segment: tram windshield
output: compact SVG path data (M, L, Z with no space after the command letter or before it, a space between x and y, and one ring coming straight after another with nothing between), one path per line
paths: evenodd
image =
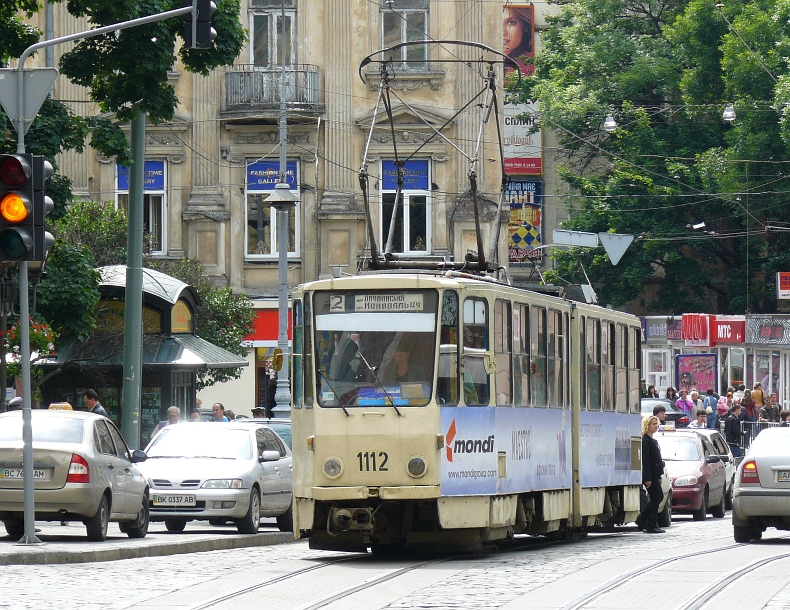
M321 292L314 295L317 394L319 405L323 407L383 406L423 406L429 403L434 377L436 328L438 292L434 290L367 290L363 291Z

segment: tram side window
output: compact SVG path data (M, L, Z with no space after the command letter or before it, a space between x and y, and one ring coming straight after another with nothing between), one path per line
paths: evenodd
M531 311L530 331L531 337L530 345L531 361L530 365L531 375L532 405L542 407L547 406L547 345L546 312L545 308L533 307Z
M602 409L609 411L614 410L614 370L615 350L614 345L615 337L613 324L605 322L601 324L601 377Z
M303 383L304 399L304 404L306 408L312 408L315 385L313 375L314 368L313 361L312 334L312 317L310 304L312 295L309 293L305 293L303 303L304 352L304 379Z
M465 401L467 405L488 405L490 392L490 380L485 368L485 354L488 348L488 320L487 303L484 299L476 298L468 298L464 300L463 311L463 317L464 327L463 332L464 352L463 356L464 378L463 384Z
M516 406L529 406L529 373L530 369L529 346L529 309L527 305L515 304L513 312L513 336L514 340L513 349L513 401Z
M586 351L585 360L586 378L587 406L588 410L601 410L601 380L600 347L600 322L595 319L587 318L585 332L585 345Z
M459 401L458 346L459 312L457 291L445 291L443 297L441 317L439 361L436 392L438 405L457 405Z
M563 340L563 349L562 353L563 361L563 400L562 404L566 408L570 407L570 339L569 341L570 333L569 317L567 313L563 313L563 327L564 331Z
M627 364L628 372L628 390L630 410L633 413L641 413L640 401L641 391L640 383L641 365L641 329L638 327L631 327L628 332L629 336L628 355L628 360Z
M587 319L583 316L580 319L579 326L580 330L579 333L581 364L579 368L580 372L580 409L587 410L587 379L585 362L586 360L586 323Z
M300 409L302 406L302 395L304 375L303 358L303 327L302 304L301 300L295 300L293 304L293 387L292 404L294 408Z
M619 323L616 327L616 373L616 393L615 398L617 412L629 412L629 407L627 368L629 343L628 338L628 330L626 326Z
M506 406L511 406L511 350L512 335L511 328L511 303L498 299L495 303L495 354L496 364L495 387L497 405Z

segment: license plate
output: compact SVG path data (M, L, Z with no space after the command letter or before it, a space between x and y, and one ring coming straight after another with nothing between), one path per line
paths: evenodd
M2 468L0 471L0 479L17 480L22 480L24 477L22 468ZM46 478L46 471L43 469L33 469L33 479L42 480Z
M790 471L778 471L778 482L790 482Z
M196 506L196 495L165 494L161 494L153 493L153 502L154 506Z

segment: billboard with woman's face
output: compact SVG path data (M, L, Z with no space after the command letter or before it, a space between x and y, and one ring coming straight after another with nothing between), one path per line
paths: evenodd
M534 67L530 62L534 56L534 7L530 5L514 5L508 4L503 7L503 52L518 63L522 76L532 75ZM506 73L513 70L509 69Z

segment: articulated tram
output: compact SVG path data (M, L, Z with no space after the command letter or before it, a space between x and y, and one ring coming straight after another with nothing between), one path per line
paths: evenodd
M428 549L478 549L520 533L566 536L593 528L633 521L638 514L641 479L640 396L640 325L634 316L515 287L489 278L456 271L382 271L305 283L294 292L293 385L294 531L297 538L309 538L311 548L346 551L385 551L406 546Z

